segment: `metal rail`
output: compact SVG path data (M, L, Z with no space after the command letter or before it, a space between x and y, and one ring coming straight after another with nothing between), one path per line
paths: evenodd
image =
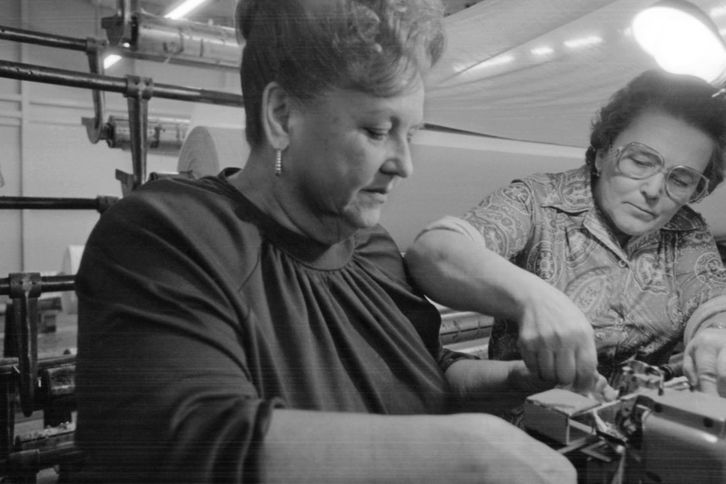
M20 29L6 26L0 26L0 39L27 43L71 50L86 52L89 47L89 42L98 45L94 39L81 39Z
M119 93L129 96L137 96L155 97L192 102L197 102L238 107L243 106L243 98L240 94L174 85L157 83L149 83L148 87L142 84L140 76L116 77L48 67L24 63L5 61L0 61L0 77L81 88L94 89Z
M43 197L28 197L0 196L0 209L92 209L102 213L109 207L118 200L118 197L106 196L100 196L96 198L65 198Z

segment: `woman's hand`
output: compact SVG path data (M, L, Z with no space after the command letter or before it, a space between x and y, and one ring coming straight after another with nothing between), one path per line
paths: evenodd
M545 391L554 387L552 382L541 379L537 374L532 372L523 361L519 360L512 363L510 368L507 382L510 388L514 390L523 392L524 394L529 395Z
M516 361L511 367L508 381L511 387L516 390L520 390L528 394L532 394L545 391L552 388L552 383L544 381L530 371L522 361ZM589 398L602 402L608 402L617 399L617 391L609 385L606 378L598 373L593 386L586 390L577 392ZM559 387L567 390L574 391L573 387L569 385L560 385Z
M618 392L608 384L607 379L598 373L594 386L587 390L578 392L582 395L593 400L600 402L607 402L614 401L618 396ZM572 391L574 390L569 386L561 386L558 388L561 388Z
M519 320L519 349L528 368L542 379L563 386L569 386L578 393L590 391L598 382L597 357L592 326L580 309L562 292L538 278L523 299L522 310Z
M726 397L726 325L722 327L707 327L699 330L686 347L684 354L683 368L688 380L696 389L706 393Z

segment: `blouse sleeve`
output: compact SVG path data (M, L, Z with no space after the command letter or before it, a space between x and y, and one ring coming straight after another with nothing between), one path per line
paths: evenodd
M532 193L528 186L521 182L514 182L509 186L492 193L476 206L472 208L462 217L446 216L428 225L417 237L427 232L437 230L451 231L462 235L475 243L487 248L510 260L526 247L533 225L533 200Z
M479 205L469 210L462 218L472 226L482 237L487 248L508 259L514 258L525 246L530 236L533 224L533 196L530 188L524 182L513 182L513 183L488 195Z
M87 474L104 482L247 482L253 478L255 443L264 433L271 408L278 404L261 399L252 383L242 344L238 309L232 306L229 289L194 249L193 235L177 230L173 216L131 196L105 212L88 240L76 280L79 303L79 345L77 362L78 444L87 456Z
M680 306L687 321L684 337L686 343L692 338L702 323L718 313L726 312L726 272L713 237L706 229L687 232L683 237L677 248L676 275Z

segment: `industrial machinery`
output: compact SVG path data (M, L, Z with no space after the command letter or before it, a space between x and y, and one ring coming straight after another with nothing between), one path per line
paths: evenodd
M668 380L660 368L634 360L624 366L613 382L619 396L615 401L605 403L562 389L554 389L528 397L524 407L523 426L530 433L556 448L574 463L581 483L609 483L659 484L693 482L701 484L726 482L726 399L693 391L684 376Z

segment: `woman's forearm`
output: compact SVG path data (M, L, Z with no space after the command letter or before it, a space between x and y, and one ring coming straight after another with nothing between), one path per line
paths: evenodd
M446 371L447 380L458 398L461 408L471 411L489 412L494 413L520 405L527 396L551 388L553 384L539 379L530 372L522 360L515 360L509 361L462 359L453 363Z
M415 281L429 297L442 304L460 310L471 310L515 322L518 326L518 344L521 355L529 369L543 380L563 385L571 385L579 392L589 391L597 381L597 353L595 347L592 325L580 308L575 305L566 294L537 276L522 269L485 247L483 241L477 242L471 237L452 230L434 229L423 233L406 253L407 268Z
M409 482L424 483L457 482L518 483L542 482L563 483L575 481L575 473L570 463L557 452L500 419L487 414L461 414L441 416L392 416L288 410L277 410L273 413L268 432L259 454L259 466L262 482L324 483L329 482L391 483Z
M518 267L484 246L457 232L446 230L432 230L422 234L405 254L406 263L411 276L427 295L439 303L456 309L469 310L504 318L518 319L530 288L536 288L546 283L534 275Z

